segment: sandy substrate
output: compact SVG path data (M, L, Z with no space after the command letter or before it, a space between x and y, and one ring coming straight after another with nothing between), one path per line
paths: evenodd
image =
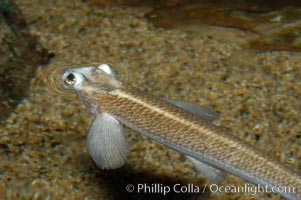
M118 170L106 171L98 169L88 154L86 146L86 133L93 118L82 104L75 99L65 98L50 92L47 86L47 76L50 69L64 65L76 66L92 63L108 63L122 67L131 73L127 81L134 86L159 97L166 97L191 101L210 106L221 114L221 124L234 134L271 156L290 166L293 170L301 170L301 129L300 120L301 102L301 57L299 53L274 52L250 52L233 43L224 43L202 36L186 33L179 30L166 30L153 27L144 17L147 8L103 8L76 1L54 1L50 3L40 0L21 0L17 3L30 27L32 34L38 35L43 46L56 55L47 66L41 66L32 82L29 95L2 125L0 139L0 199L146 199L163 198L158 194L146 194L128 193L125 188L129 184L159 184L172 187L176 184L186 185L193 184L203 189L206 180L195 172L193 166L181 155L128 129L126 133L130 146L131 154L127 165ZM273 194L262 194L255 196L248 194L221 194L211 193L207 190L204 194L181 194L171 193L163 197L171 199L250 199L281 199ZM230 176L222 185L245 184L241 179Z

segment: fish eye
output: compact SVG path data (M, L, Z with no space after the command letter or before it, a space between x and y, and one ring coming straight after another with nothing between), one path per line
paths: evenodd
M69 85L74 85L76 82L76 78L74 74L72 73L70 73L66 78L65 82Z
M74 88L75 89L79 89L81 87L84 77L83 79L83 75L80 74L75 72L68 72L70 73L66 73L62 76L64 77L63 80L64 78L65 87L70 87L70 86Z

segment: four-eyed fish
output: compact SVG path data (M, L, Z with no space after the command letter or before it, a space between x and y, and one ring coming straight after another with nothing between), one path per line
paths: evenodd
M106 64L102 64L96 68L91 66L65 69L61 76L61 80L64 87L74 91L81 100L96 116L90 127L87 140L89 153L100 168L105 169L114 169L124 165L129 154L128 144L124 135L123 124L185 155L195 166L197 170L210 180L216 182L223 181L225 171L251 182L264 186L288 199L301 200L301 176L280 163L263 154L258 150L234 136L225 132L212 122L218 115L211 110L193 103L178 100L160 99L144 93L118 80L112 68ZM286 191L282 188L292 187L294 190Z

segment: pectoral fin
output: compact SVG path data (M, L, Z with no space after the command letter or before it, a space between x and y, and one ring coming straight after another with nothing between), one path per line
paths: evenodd
M125 138L123 128L119 121L110 115L106 113L101 113L103 114L98 114L92 123L89 132L87 140L88 148L89 152L93 159L100 168L105 169L114 169L120 167L126 163L127 157L129 154L129 149L127 141Z
M219 118L219 114L214 111L209 107L202 106L196 103L188 102L180 100L176 100L172 99L163 98L163 100L180 108L188 112L207 121L213 121Z
M213 183L217 183L221 182L225 179L226 173L218 169L204 163L203 163L196 159L189 156L186 156L194 165L197 171L204 176L211 182Z

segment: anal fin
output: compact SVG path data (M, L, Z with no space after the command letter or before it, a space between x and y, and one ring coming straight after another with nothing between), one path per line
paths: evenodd
M204 163L196 159L189 156L186 156L194 165L197 171L204 176L211 182L213 183L217 183L221 182L225 179L226 173L218 169Z

